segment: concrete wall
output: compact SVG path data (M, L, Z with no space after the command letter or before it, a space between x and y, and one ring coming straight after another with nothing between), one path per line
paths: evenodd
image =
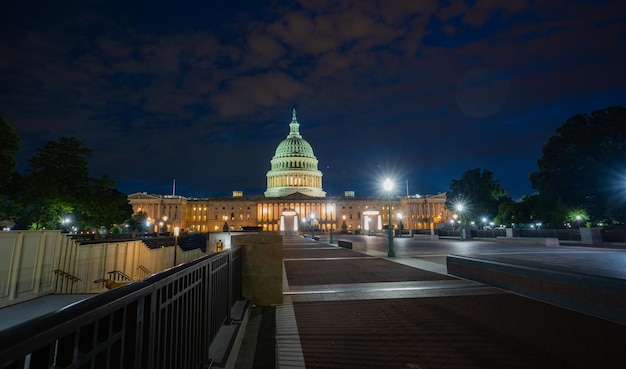
M108 272L117 270L126 274L135 280L140 280L151 274L167 269L179 263L194 260L204 255L200 250L195 250L184 252L178 247L165 247L158 249L149 249L142 241L134 241L83 245L58 231L13 231L0 233L0 308L52 293L68 294L85 293L98 293L106 290L102 283L94 283L96 279L108 278Z
M282 284L283 261L282 246L282 236L278 234L272 234L263 233L259 234L233 235L231 238L232 245L242 247L243 262L243 271L242 292L244 296L251 298L252 304L263 306L279 305L283 303Z
M602 236L600 228L588 228L580 228L581 242L584 245L596 245L602 243Z
M59 237L60 233L52 231L45 231L41 232L0 232L0 307L45 295L53 293L57 285L63 289L70 287L72 281L57 282L53 271L61 267L71 272L68 261L74 259L75 248L72 243Z

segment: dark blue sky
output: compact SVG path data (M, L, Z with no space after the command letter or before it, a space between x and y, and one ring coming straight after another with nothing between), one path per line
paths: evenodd
M465 171L476 168L489 169L515 199L534 192L527 178L541 156L541 148L569 116L626 103L626 3L619 1L399 1L115 1L29 1L3 5L4 20L0 26L0 113L15 127L23 142L18 158L21 170L37 148L64 135L84 140L93 151L90 167L93 177L106 173L116 179L122 192L171 193L174 178L178 194L194 197L228 195L235 189L247 194L261 194L265 189L265 176L275 149L288 133L292 107L297 107L302 136L313 146L328 195L342 195L345 190L355 190L358 197L378 194L381 177L395 177L401 193L422 194L442 192Z

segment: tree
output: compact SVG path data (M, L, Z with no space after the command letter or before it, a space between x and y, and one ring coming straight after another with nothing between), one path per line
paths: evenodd
M143 212L139 212L132 214L131 218L126 222L126 224L131 231L147 231L149 228L146 224L148 218L147 213Z
M526 225L537 225L537 223L544 224L546 218L540 215L538 209L540 209L539 198L538 194L532 194L534 195L523 196L520 201L513 201L510 197L506 197L499 205L498 212L496 219L497 224L515 224L523 228Z
M105 175L98 179L89 178L87 159L92 152L83 141L74 138L62 137L57 141L51 141L38 150L29 161L30 166L25 177L23 195L25 206L25 212L22 222L31 229L60 229L64 218L71 217L73 225L80 229L92 227L99 228L103 226L108 229L112 225L122 223L132 215L132 208L125 195L113 188L115 184L114 180Z
M115 181L104 174L100 179L90 179L87 185L88 187L78 195L75 210L82 220L82 224L83 228L93 227L98 228L104 227L107 228L112 225L118 225L123 223L133 215L132 207L128 201L127 196L114 188Z
M545 144L542 150L542 156L537 162L538 171L528 175L533 188L537 189L545 204L554 204L554 208L559 208L560 219L552 219L552 226L562 226L569 209L582 208L593 222L602 222L606 223L626 221L624 198L625 189L624 176L626 157L626 107L609 107L586 114L579 114L568 119Z
M483 217L494 217L498 212L499 203L504 200L508 192L500 187L499 181L494 179L493 173L489 170L477 168L464 172L459 180L453 179L450 186L450 190L447 195L446 206L450 211L457 213L457 204L463 204L462 216L462 220L466 221L471 220L475 221Z
M73 213L76 203L76 199L87 186L89 180L87 162L86 157L90 156L91 152L82 141L67 137L62 137L57 141L50 141L36 151L33 157L28 160L30 166L25 177L24 202L26 206L24 221L30 229L59 229L63 218ZM78 218L73 221L80 221Z

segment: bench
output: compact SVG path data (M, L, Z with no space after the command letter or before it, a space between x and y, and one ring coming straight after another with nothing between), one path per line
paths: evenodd
M344 248L356 250L365 250L366 248L366 244L362 242L356 242L347 240L343 240L339 239L341 240L337 240L337 245Z
M495 238L497 241L501 241L515 243L527 244L549 246L560 246L559 240L558 238L544 237L507 237L499 236Z
M415 239L422 239L437 240L439 239L439 235L423 234L414 234L412 237Z

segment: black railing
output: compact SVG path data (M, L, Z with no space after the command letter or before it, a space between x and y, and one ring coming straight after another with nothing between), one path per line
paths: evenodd
M152 274L152 272L144 266L143 265L139 265L137 268L141 273L143 276L144 277L145 277Z
M523 237L537 237L556 238L562 241L581 241L580 229L576 228L570 229L514 229L513 235Z
M76 282L81 281L81 279L71 274L59 269L56 269L53 271L55 275L59 275L60 276L68 279L72 281L72 282Z
M0 332L0 368L136 368L157 369L206 368L210 366L209 347L221 326L230 319L230 307L241 298L242 265L241 248L235 248L229 251L211 255L167 270L140 281L100 294L51 314L23 323Z
M133 281L133 278L123 272L118 270L114 270L107 273L109 275L109 279L115 281Z
M544 237L557 238L563 241L580 241L581 239L579 229L527 229L513 228L511 231L513 237ZM506 237L506 230L502 229L483 230L467 229L467 232L471 232L471 237L486 238ZM454 237L459 236L459 229L441 229L435 232L441 236Z
M601 232L601 236L603 241L606 242L626 242L626 229L603 229Z

